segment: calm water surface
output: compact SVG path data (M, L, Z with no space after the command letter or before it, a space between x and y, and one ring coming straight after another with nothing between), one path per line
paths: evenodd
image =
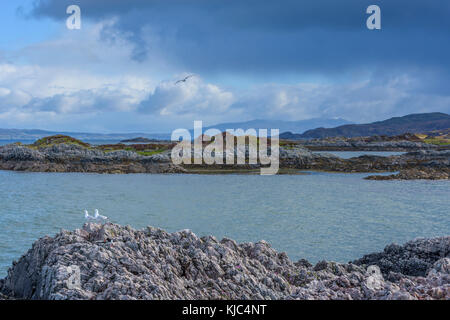
M312 173L308 175L257 176L253 175L107 175L70 173L27 173L0 171L0 277L5 276L7 268L27 250L36 239L45 235L55 235L61 228L70 229L81 227L84 221L82 210L86 208L91 211L97 208L114 222L139 228L150 225L162 228L172 232L188 228L201 236L211 234L220 239L225 236L235 239L239 242L265 240L278 250L287 252L291 259L305 258L313 262L324 259L346 262L370 252L381 250L390 242L402 242L421 236L438 236L450 234L450 185L448 181L369 181L361 179L367 174L346 174Z

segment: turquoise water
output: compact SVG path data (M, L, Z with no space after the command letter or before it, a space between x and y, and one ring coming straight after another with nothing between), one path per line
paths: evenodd
M98 207L101 213L110 217L113 222L140 228L150 225L166 229L171 232L189 228L200 236L212 234L220 239L225 236L235 239L239 242L265 240L278 250L287 252L291 259L305 258L313 262L323 259L345 262L371 252L381 250L390 242L402 242L421 236L438 236L450 234L450 185L448 181L369 181L361 179L367 174L346 174L312 173L308 175L288 175L268 176L246 175L109 175L70 173L27 173L0 171L0 277L5 276L7 268L27 250L36 239L45 235L55 235L61 228L70 229L81 227L84 222L83 209L93 210Z
M389 157L387 156L400 155L406 153L404 152L397 152L377 151L318 151L313 153L317 153L321 154L325 153L329 153L337 156L344 159L348 159L354 157L358 157L364 155L371 155Z

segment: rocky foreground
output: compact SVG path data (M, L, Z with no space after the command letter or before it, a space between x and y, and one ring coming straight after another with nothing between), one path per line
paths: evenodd
M45 237L35 242L30 250L11 267L6 278L0 281L0 298L31 299L450 299L450 236L432 239L420 239L409 242L402 246L393 244L386 247L384 252L368 255L352 263L344 264L322 261L313 266L304 259L293 263L285 253L278 253L265 242L239 244L229 239L217 240L211 236L200 238L188 230L172 233L151 227L139 231L113 224L85 224L83 228L72 231L63 231L54 237Z

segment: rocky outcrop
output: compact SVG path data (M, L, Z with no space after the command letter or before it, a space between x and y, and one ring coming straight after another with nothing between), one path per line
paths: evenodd
M398 171L408 169L422 169L426 168L438 170L448 170L450 167L450 150L444 150L440 151L432 150L421 150L395 156L384 157L380 156L366 155L349 159L340 159L336 161L332 161L328 160L324 163L322 158L318 158L315 163L311 165L310 169L320 169L332 171L347 172L369 172Z
M434 263L444 257L450 257L450 237L443 237L431 239L419 239L405 243L403 246L396 244L387 245L383 252L366 255L363 258L353 261L354 264L361 265L378 265L383 275L388 277L390 273L414 276L419 276L424 277L431 268L432 270ZM445 263L438 268L448 268L450 266Z
M446 170L450 168L450 150L423 150L415 151L399 155L386 157L371 155L366 155L349 159L343 159L329 153L315 153L302 146L297 144L279 147L279 167L285 169L316 170L339 172L392 172L405 169L418 168L431 168L437 171L442 170ZM205 170L218 170L233 169L242 171L261 168L261 164L226 164L225 157L222 165L214 164L213 165L201 164L183 165L186 169L201 168ZM248 159L248 147L243 153ZM201 151L197 157L201 158ZM195 154L192 150L191 154Z
M16 145L9 145L0 147L0 170L30 171L37 172L85 172L108 173L169 173L184 172L184 169L171 163L169 152L158 154L151 156L142 156L134 152L122 150L109 152L105 152L97 149L93 149L71 144L58 144L50 147L35 149L26 146Z
M361 137L359 138L338 138L318 139L302 141L301 144L311 150L318 151L400 151L407 152L417 150L433 150L438 148L438 146L418 141L402 140L386 140L381 137Z
M304 259L293 263L285 253L278 253L265 242L238 244L230 239L218 240L211 236L200 238L188 230L172 233L150 227L140 231L112 224L86 224L83 228L71 232L63 231L54 237L45 237L35 242L30 250L11 267L6 278L0 281L0 293L9 298L32 299L450 299L450 261L449 257L450 237L412 241L403 246L393 245L387 247L383 253L368 255L353 263L344 264L322 261L313 266Z
M139 137L135 138L127 139L120 141L120 143L150 143L156 141L154 140L143 137Z
M381 176L379 175L372 175L365 178L365 179L370 180L446 180L450 179L450 169L448 168L432 169L434 168L425 168L419 169L416 168L412 169L408 169L402 170L397 174Z

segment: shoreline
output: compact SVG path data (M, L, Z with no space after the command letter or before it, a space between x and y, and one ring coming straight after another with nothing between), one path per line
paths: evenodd
M36 241L30 250L12 265L5 279L0 280L0 291L4 297L18 299L223 299L450 299L450 236L430 239L416 239L401 245L393 244L386 246L383 252L368 254L350 263L341 263L321 261L313 265L303 258L293 263L284 252L277 252L265 240L254 243L237 243L227 237L219 241L213 236L199 237L187 229L170 234L161 229L150 227L140 230L109 223L104 225L86 223L83 228L72 231L62 231L53 237L45 237Z

